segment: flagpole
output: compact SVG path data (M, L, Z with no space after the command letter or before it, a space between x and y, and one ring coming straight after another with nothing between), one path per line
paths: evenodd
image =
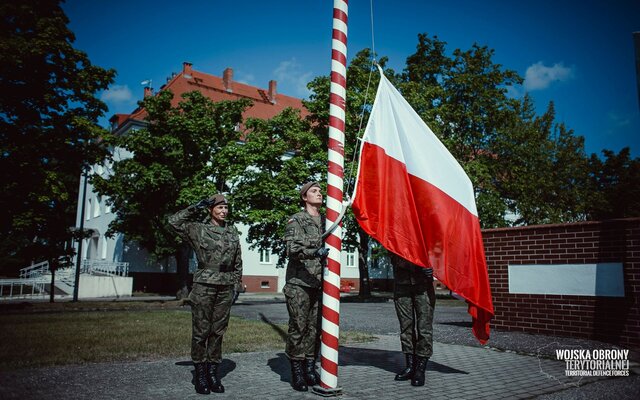
M344 165L344 141L346 98L346 72L347 38L348 0L334 0L333 15L332 48L329 123L327 199L327 210L326 227L330 228L339 217L342 210ZM339 325L341 249L342 227L340 223L327 237L325 243L329 249L329 253L323 277L321 363L320 377L321 381L320 386L313 387L313 391L324 396L339 395L342 390L337 386Z

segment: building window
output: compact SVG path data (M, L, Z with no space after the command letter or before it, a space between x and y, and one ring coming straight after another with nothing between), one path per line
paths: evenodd
M87 256L87 259L97 259L99 255L98 253L99 239L97 236L96 237L92 237L89 241Z
M101 259L106 259L107 257L107 251L108 241L106 236L102 236Z
M82 259L87 259L89 251L88 253L88 251L90 243L90 239L84 239L84 241L82 251Z
M261 281L261 287L262 289L266 289L270 288L270 282L268 281Z
M100 216L100 196L97 196L95 199L93 214L93 217L97 217Z
M346 266L349 267L355 267L356 265L356 257L355 253L349 252L346 255Z
M268 250L260 250L260 263L263 264L271 264L270 257L270 251Z
M87 198L87 203L85 211L85 219L88 220L91 218L92 214L92 200L90 197L88 200Z

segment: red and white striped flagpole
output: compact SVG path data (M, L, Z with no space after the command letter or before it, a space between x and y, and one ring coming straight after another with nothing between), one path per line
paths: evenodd
M334 0L333 17L331 73L328 154L327 211L326 226L328 230L338 218L342 209L343 191L344 141L346 98L346 75L348 0ZM330 250L324 272L322 305L321 382L321 391L326 394L330 393L339 394L340 390L337 386L339 325L341 248L342 227L340 223L327 237L325 242Z

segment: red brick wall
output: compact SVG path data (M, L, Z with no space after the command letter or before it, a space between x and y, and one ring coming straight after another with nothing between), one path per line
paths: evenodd
M242 278L242 282L246 287L246 293L257 293L276 292L277 288L278 276L262 276L244 275ZM350 278L346 279L341 279L341 287L344 287L344 292L358 292L360 283L358 278ZM268 283L269 288L262 287L264 282ZM350 290L345 289L348 286Z
M242 277L242 282L246 287L246 293L264 293L277 292L278 278L277 276L248 276L246 275ZM268 287L264 287L263 283L267 283Z
M640 218L605 221L482 230L495 313L492 326L500 330L517 331L594 339L640 349ZM595 297L589 296L510 294L508 283L508 265L535 264L590 264L612 262L623 263L625 297Z
M346 292L358 292L359 290L360 282L359 278L341 278L340 284L341 286L341 291Z

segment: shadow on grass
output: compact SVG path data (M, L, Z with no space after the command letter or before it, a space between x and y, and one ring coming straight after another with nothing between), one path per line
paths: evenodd
M275 323L269 320L263 313L259 313L260 319L262 321L267 324L271 326L273 330L277 332L282 339L282 340L286 341L287 337L287 332L286 332L279 326Z

